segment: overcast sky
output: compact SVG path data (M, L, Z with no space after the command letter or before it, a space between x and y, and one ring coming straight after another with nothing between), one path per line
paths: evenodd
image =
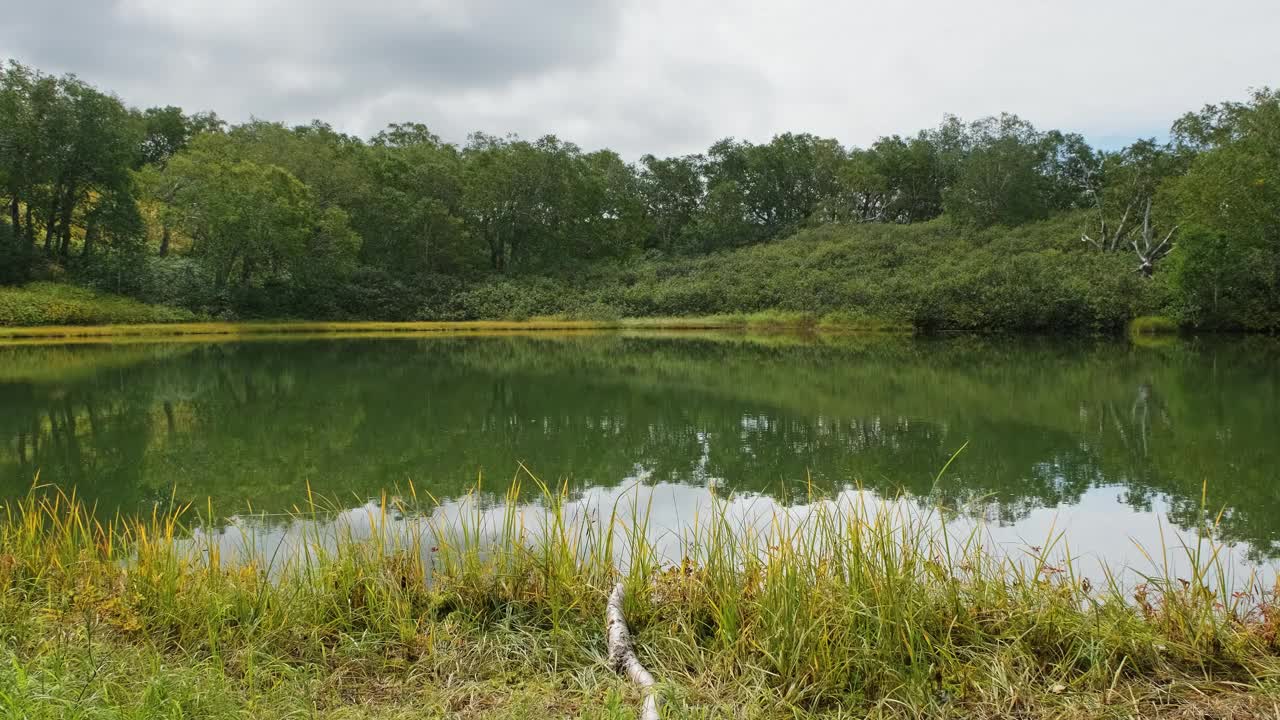
M809 131L863 146L882 135L936 125L947 112L968 118L1013 111L1039 125L1083 132L1094 143L1114 147L1138 136L1163 135L1175 116L1209 102L1243 97L1249 87L1280 84L1280 0L877 0L873 2L818 0L263 0L6 0L0 18L0 54L54 73L72 72L138 106L177 104L189 111L212 109L233 122L253 117L297 123L320 118L347 132L368 136L390 122L421 121L449 140L462 141L470 130L535 136L551 132L588 148L612 147L629 158L700 151L727 135L763 142L778 131Z

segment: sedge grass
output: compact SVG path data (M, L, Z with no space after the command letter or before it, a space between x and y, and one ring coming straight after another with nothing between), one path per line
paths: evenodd
M994 555L976 532L953 536L940 515L860 494L744 516L730 499L713 499L674 540L674 553L658 547L643 498L595 508L527 474L498 497L477 490L459 502L443 504L409 489L367 505L365 523L325 524L313 520L333 514L322 500L304 497L293 518L300 540L289 550L249 545L227 558L202 512L186 507L101 521L73 493L38 487L0 513L0 620L8 666L0 662L0 708L14 716L61 717L71 707L88 716L184 716L334 717L627 717L636 695L604 666L603 606L612 582L625 581L628 613L643 661L663 683L667 717L1013 717L1270 716L1280 664L1274 587L1229 584L1211 518L1192 540L1147 550L1155 570L1130 587L1117 571L1092 584L1056 557L1069 552L1060 536L1020 557ZM1160 571L1175 554L1191 563L1188 577Z

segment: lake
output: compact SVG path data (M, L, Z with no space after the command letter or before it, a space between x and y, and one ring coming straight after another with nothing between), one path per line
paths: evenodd
M1181 340L1139 345L1117 340L931 339L885 336L582 333L533 335L325 338L239 341L0 346L0 472L7 497L22 495L34 479L75 489L104 513L188 501L226 527L252 526L284 538L299 521L286 514L311 492L357 514L385 491L402 494L410 485L448 505L478 483L499 493L524 466L547 481L565 480L576 498L608 500L640 487L660 527L679 528L714 491L753 507L803 506L816 494L860 492L923 506L941 506L961 523L984 523L992 541L1015 551L1063 531L1074 558L1141 565L1140 544L1150 547L1215 518L1239 565L1273 570L1280 546L1280 342L1264 338Z

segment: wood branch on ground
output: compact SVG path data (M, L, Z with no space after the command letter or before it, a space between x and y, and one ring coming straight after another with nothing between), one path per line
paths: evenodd
M623 674L640 687L644 697L640 720L660 720L656 690L656 682L653 676L643 665L636 656L634 644L623 613L624 587L621 581L614 586L606 606L606 626L609 661L616 671Z

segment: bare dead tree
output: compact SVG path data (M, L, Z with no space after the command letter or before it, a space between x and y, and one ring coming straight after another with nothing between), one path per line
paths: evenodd
M1155 262L1167 255L1175 246L1170 242L1179 225L1174 225L1159 243L1155 242L1155 234L1150 221L1151 205L1151 199L1148 198L1145 207L1141 234L1130 242L1140 262L1137 270L1142 274L1149 277L1153 273Z
M1153 275L1155 263L1167 255L1173 249L1172 238L1179 226L1174 226L1158 242L1151 221L1152 198L1148 197L1145 202L1141 227L1128 225L1128 219L1135 205L1131 202L1115 226L1109 226L1100 200L1095 192L1095 201L1098 211L1100 228L1096 238L1086 233L1081 236L1082 242L1089 244L1105 252L1114 252L1131 247L1139 261L1137 271L1147 277Z
M1125 227L1132 209L1132 203L1126 208L1117 225L1113 227L1109 227L1104 209L1100 198L1100 194L1095 191L1093 194L1098 212L1100 228L1096 239L1087 234L1082 234L1081 241L1090 244L1104 252L1113 252L1122 247L1123 241L1133 229Z

